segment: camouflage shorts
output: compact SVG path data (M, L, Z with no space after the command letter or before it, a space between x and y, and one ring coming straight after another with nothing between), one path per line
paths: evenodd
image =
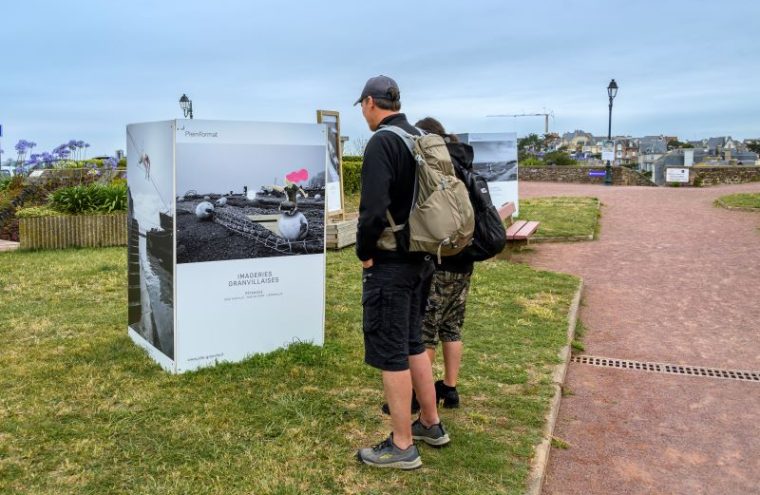
M443 342L454 342L462 340L461 330L464 320L466 301L470 285L471 273L459 273L437 270L433 276L424 318L422 325L422 338L426 347L431 348L436 347L439 340Z

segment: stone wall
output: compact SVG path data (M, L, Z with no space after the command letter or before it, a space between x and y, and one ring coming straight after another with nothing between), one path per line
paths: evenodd
M745 166L725 167L693 167L690 172L690 184L700 186L709 186L723 184L737 184L753 182L760 182L760 167L756 166Z
M520 166L518 174L519 180L532 181L581 183L592 184L604 184L604 177L595 177L589 176L589 171L604 172L604 167L553 166L535 167L524 167ZM612 168L612 177L613 185L632 186L655 186L648 177L625 167L616 166Z

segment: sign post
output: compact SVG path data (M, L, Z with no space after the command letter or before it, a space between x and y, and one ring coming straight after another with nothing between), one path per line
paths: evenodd
M666 168L666 182L679 183L689 183L689 168Z

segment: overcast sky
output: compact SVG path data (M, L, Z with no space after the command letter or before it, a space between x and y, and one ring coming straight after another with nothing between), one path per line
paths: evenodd
M177 101L183 92L193 100L196 119L314 122L316 109L340 110L343 134L355 138L370 136L359 109L351 106L368 77L382 73L394 77L400 85L404 110L413 121L431 114L454 132L543 132L543 117L488 119L487 114L555 112L549 129L560 132L582 129L598 135L607 134L607 84L613 76L621 86L613 108L613 135L667 134L686 139L725 135L742 138L760 137L760 71L758 67L760 3L748 0L611 2L607 1L570 1L516 2L471 0L467 2L388 0L381 2L336 1L332 2L209 0L108 2L102 1L3 0L0 10L0 122L3 126L3 159L15 156L13 145L21 138L39 143L35 151L44 151L75 137L91 143L90 156L126 149L125 124L182 117Z

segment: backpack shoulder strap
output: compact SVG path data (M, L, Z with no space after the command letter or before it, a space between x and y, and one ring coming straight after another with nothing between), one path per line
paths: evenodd
M400 127L391 125L382 125L376 132L387 131L391 132L401 138L411 153L414 154L414 144L413 135L409 133Z
M386 131L391 132L400 137L413 157L415 157L414 146L414 136L400 127L391 125L382 125L376 132ZM386 218L390 226L390 230L395 233L403 230L406 226L406 224L397 225L394 220L389 210L386 210ZM415 173L415 178L413 192L413 197L412 206L409 213L414 209L418 191L418 179ZM422 129L416 128L422 136L426 134Z

